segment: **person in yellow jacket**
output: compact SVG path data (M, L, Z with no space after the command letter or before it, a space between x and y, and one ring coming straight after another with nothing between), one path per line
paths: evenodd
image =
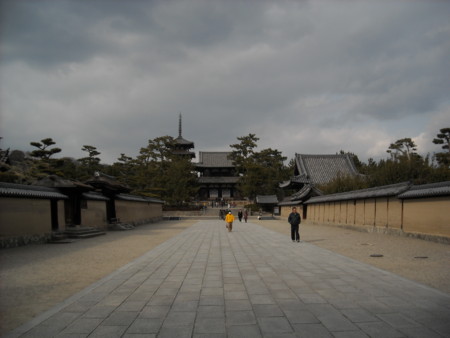
M232 211L229 211L225 218L226 226L229 232L233 231L232 230L233 223L234 221L234 217L231 212Z

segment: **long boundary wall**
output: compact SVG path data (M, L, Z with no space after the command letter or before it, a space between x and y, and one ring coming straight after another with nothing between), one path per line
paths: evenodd
M124 223L130 223L134 225L142 224L161 220L163 215L162 210L162 203L137 202L135 201L115 200L116 212L116 216Z
M13 247L33 243L38 243L43 242L50 238L52 230L51 223L51 203L49 199L35 198L28 198L28 199L9 197L0 198L0 238L2 243L1 247Z
M42 243L48 241L52 235L52 213L51 200L46 198L24 198L8 197L2 196L0 199L0 248L6 248L19 246L34 243ZM138 225L162 220L163 216L162 209L162 203L115 200L116 212L118 218L124 223L129 223L134 225ZM94 227L107 230L108 224L107 220L106 201L87 200L85 207L81 208L81 220L82 226ZM59 231L63 231L67 228L65 221L64 200L60 200L56 202Z
M367 231L387 232L403 234L432 239L443 242L450 242L450 196L416 199L407 199L401 200L395 197L387 197L349 200L330 202L322 202L307 204L307 217L302 221L314 224L324 224L344 226L349 226Z

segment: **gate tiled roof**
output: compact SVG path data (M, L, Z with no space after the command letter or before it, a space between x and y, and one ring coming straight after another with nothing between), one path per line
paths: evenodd
M259 204L278 204L278 199L276 195L257 195L256 198L256 203Z
M198 182L201 184L235 184L239 181L239 177L235 176L202 176L198 178Z
M212 167L216 168L227 167L234 167L233 161L227 157L232 153L230 152L199 152L199 162L195 164L198 167Z

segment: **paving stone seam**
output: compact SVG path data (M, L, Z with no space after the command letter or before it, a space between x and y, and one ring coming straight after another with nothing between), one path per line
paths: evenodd
M406 332L412 328L419 328L421 332L446 333L444 314L450 313L450 295L396 275L324 249L319 248L309 243L291 243L288 236L277 233L253 223L235 227L234 232L228 233L220 221L204 220L194 224L184 231L71 297L39 317L12 332L8 337L17 337L40 327L43 322L84 297L92 297L92 305L75 318L71 317L62 332L82 318L87 326L78 330L91 330L90 334L115 330L109 324L102 325L122 305L140 306L137 316L125 327L118 328L125 335L159 291L161 295L175 291L168 310L161 319L156 334L161 334L174 327L164 325L171 315L178 312L175 303L185 283L188 290L187 278L191 271L194 277L202 270L202 278L194 317L190 316L190 336L196 335L196 325L200 310L202 291L205 285L219 285L214 281L220 277L223 302L225 333L235 328L226 325L234 319L227 316L227 300L241 299L239 292L231 293L225 292L225 281L225 275L236 269L244 289L259 335L266 334L267 327L258 318L255 305L251 300L251 284L256 279L263 284L281 311L290 329L284 326L284 321L270 319L273 323L281 325L280 329L294 333L301 325L291 322L286 301L291 297L318 320L324 331L338 334L342 332L363 332L370 335L376 330L384 330L389 334ZM357 321L355 314L337 307L339 303L331 302L333 294L338 292L373 317L365 317L365 322ZM117 308L108 313L109 308L95 308L110 295L114 295L117 290L130 292ZM294 283L300 281L312 293L297 293ZM140 301L138 291L151 292L151 296ZM431 322L431 311L442 314ZM91 311L93 317L82 317ZM326 303L313 303L319 301L321 297ZM243 310L242 315L251 311ZM313 301L309 305L303 301ZM228 304L241 304L235 301ZM424 316L423 321L417 320ZM143 286L153 286L147 289Z
M385 323L389 325L391 323L386 323L384 320ZM344 257L344 259L347 259L347 257ZM356 263L360 264L362 263L358 262ZM262 278L263 280L263 276L259 276ZM395 329L394 327L393 329ZM334 253L333 252L333 254L334 254ZM384 271L383 270L383 272L384 272ZM395 276L395 275L394 274L394 276ZM407 280L406 279L406 281L407 281ZM409 282L409 281L408 280L408 282ZM344 315L344 317L345 317L345 316ZM351 323L351 320L350 321Z
M123 266L106 276L88 286L55 306L15 329L7 333L5 337L19 337L24 334L62 310L99 287L108 281L115 278L126 271L140 265L143 262L147 261L150 257L156 255L155 259L166 254L166 250L174 250L169 247L180 241L185 241L182 236L175 236L164 242Z
M233 234L233 230L232 232L228 232L224 230L225 231L220 231L219 233L225 240L228 244L227 247L229 247L232 254L232 256L234 260L234 264L239 272L240 279L241 279L245 289L245 291L247 295L248 296L248 288L243 275L242 274L242 270L239 265L239 262L236 256L235 250L233 250L233 241L236 231ZM227 314L231 312L226 310L226 301L224 298L225 306L225 322L227 323L228 319ZM262 332L260 327L259 324L257 328L259 334L263 337L263 332ZM256 320L258 318L257 317L254 311L253 306L251 306L252 312ZM223 263L224 256L223 251L221 255L222 259L222 265ZM221 252L223 248L221 245ZM250 298L248 297L248 298L250 303Z

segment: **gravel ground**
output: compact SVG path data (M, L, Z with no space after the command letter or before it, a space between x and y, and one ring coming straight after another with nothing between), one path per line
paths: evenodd
M195 220L169 221L143 225L131 231L119 232L110 232L105 236L81 240L68 244L54 244L36 245L0 250L0 335L23 324L98 280L107 275L177 234L196 222L196 219ZM404 277L430 286L450 294L450 246L417 239L357 231L328 226L302 224L300 232L303 241L394 273ZM253 222L270 229L287 235L286 241L290 244L290 226L286 221L276 220L252 220ZM236 222L235 227L245 226L245 223ZM372 254L384 255L381 257L371 257Z

